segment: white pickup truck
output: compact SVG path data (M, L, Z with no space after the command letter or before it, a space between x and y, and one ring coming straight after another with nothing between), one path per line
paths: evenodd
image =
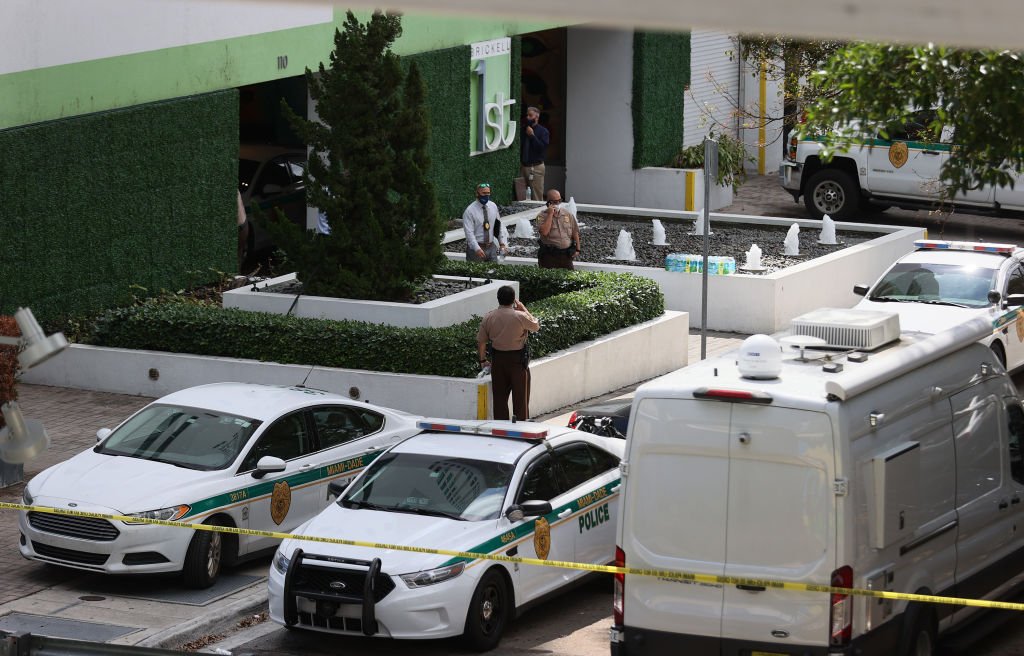
M851 220L863 209L879 211L895 206L910 209L925 209L935 207L945 186L940 179L940 170L954 150L952 128L944 128L939 135L929 134L930 119L921 111L899 128L890 130L888 140L876 135L862 143L852 143L844 150L839 150L827 164L820 159L821 142L810 139L800 140L791 135L784 161L780 164L780 183L798 202L803 195L806 208L814 219L827 214L834 220ZM993 210L1024 210L1024 177L1016 173L1013 188L985 186L954 195L950 202L954 207Z

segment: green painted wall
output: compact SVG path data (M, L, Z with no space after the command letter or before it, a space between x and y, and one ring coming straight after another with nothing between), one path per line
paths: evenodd
M633 168L637 169L649 166L664 166L681 148L683 137L685 92L690 82L690 34L635 32L633 46L633 101L632 105L634 137Z
M131 301L133 293L142 296L217 279L216 271L236 271L236 204L238 136L238 92L229 90L0 131L0 235L0 312L6 313L27 304L41 320L73 315Z
M518 175L520 142L518 136L510 148L473 156L469 155L469 137L471 129L469 107L471 77L469 73L470 49L467 45L404 57L403 62L415 61L420 68L427 90L431 136L430 146L431 160L430 174L436 191L441 216L446 219L460 218L465 208L475 197L475 185L479 182L491 182L493 199L498 205L513 202L513 180ZM512 40L511 93L518 98L521 78L520 53L520 39L516 36ZM514 107L516 121L520 117L517 103Z

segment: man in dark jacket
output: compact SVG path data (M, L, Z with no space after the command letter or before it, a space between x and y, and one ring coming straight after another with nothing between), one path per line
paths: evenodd
M522 136L521 174L532 193L532 200L541 200L545 189L544 185L545 167L544 162L550 139L549 131L539 124L539 110L531 105L527 110Z

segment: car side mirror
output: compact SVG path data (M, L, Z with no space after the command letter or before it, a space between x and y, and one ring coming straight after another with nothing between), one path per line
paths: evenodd
M105 439L112 433L111 429L105 427L97 430L96 435L97 443L101 442Z
M516 504L509 507L506 512L506 516L509 520L514 522L523 520L527 517L533 517L545 515L553 511L551 505L548 501L536 500L527 500L520 504Z
M262 478L269 473L277 473L286 470L286 462L280 458L272 456L264 456L259 459L255 471L253 471L252 476L257 479Z
M853 288L853 294L860 296L866 296L869 290L869 285L863 284L855 284Z
M349 485L351 481L342 481L337 480L329 482L328 486L328 494L338 498L342 495Z

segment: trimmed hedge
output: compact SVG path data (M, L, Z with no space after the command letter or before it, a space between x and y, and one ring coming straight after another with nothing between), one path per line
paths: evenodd
M635 32L633 44L633 97L632 108L634 137L633 168L637 169L649 166L664 166L678 151L683 143L684 105L691 100L684 96L690 82L690 34Z
M509 148L470 157L471 117L467 108L470 101L470 46L461 46L402 57L403 62L416 62L427 90L427 103L429 107L430 136L429 149L431 160L429 173L437 197L440 216L445 220L459 218L475 196L475 184L484 181L492 183L492 199L501 206L513 202L513 179L519 175L521 141L518 136ZM520 36L511 38L511 92L513 97L520 98ZM518 127L518 116L526 110L517 104L513 108Z
M191 286L216 279L221 271L236 270L236 205L238 133L238 91L232 90L98 113L0 131L0 250L0 312L7 313L28 304L41 321L96 311L129 302L140 287L150 294Z
M313 319L227 309L209 304L184 301L160 302L151 300L135 306L110 310L99 318L92 344L102 346L163 351L376 371L472 378L477 374L476 335L480 318L445 328L400 328L360 322ZM656 282L628 274L555 271L517 266L450 262L441 273L521 281L521 296L541 323L541 328L529 341L535 359L664 314L664 299ZM540 294L552 291L557 294L540 299Z

